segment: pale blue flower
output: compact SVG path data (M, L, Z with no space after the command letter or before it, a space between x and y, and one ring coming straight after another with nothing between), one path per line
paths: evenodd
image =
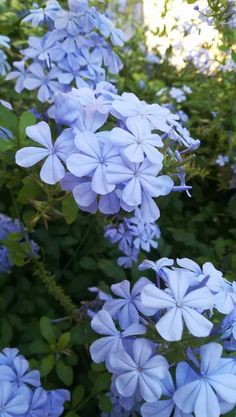
M64 404L66 401L70 401L70 393L68 390L62 389L55 389L57 390L48 391L47 394L48 398L47 399L47 408L48 406L47 413L48 411L47 417L60 417L64 410Z
M135 215L129 218L124 218L123 221L116 226L110 225L106 227L104 236L109 239L113 243L119 242L119 249L127 256L118 258L118 264L127 267L131 267L133 263L137 261L138 255L141 249L148 252L153 248L157 248L158 244L158 240L160 237L160 231L158 226L154 223L149 223L144 220L139 209L135 209Z
M167 109L157 104L148 105L145 101L140 101L136 95L132 93L124 93L114 101L113 100L112 107L114 110L114 115L118 115L117 114L125 119L132 117L133 118L141 117L149 122L151 128L157 129L163 132L170 132L170 127L175 121L176 117Z
M6 383L4 382L6 381L10 382L15 389L20 388L22 389L22 392L29 390L29 387L38 387L41 385L40 380L40 375L39 371L30 369L28 361L23 357L21 355L17 355L13 361L12 365L0 365L0 382Z
M20 353L19 349L15 348L6 348L1 351L3 352L0 352L0 365L6 365L12 367L14 362L14 360Z
M73 138L70 129L67 129L63 131L54 144L52 142L50 128L46 122L40 122L37 124L26 128L27 135L36 142L44 147L25 147L16 152L16 163L23 167L31 167L41 160L47 158L43 164L40 172L40 176L43 181L49 184L54 184L62 179L65 174L65 169L61 161L65 161L68 156L72 151L74 147Z
M47 392L45 391L40 387L35 389L35 391L29 391L25 394L28 401L29 406L27 411L24 417L36 417L47 416Z
M122 30L115 27L113 23L104 15L96 12L95 17L95 24L97 28L98 28L100 32L105 38L110 37L111 40L114 45L120 46L122 47L127 38L126 37L126 36Z
M27 410L29 405L26 398L24 394L19 392L16 392L14 385L13 385L5 380L4 382L0 382L0 417L9 417L22 416Z
M132 350L132 354L130 355L122 350L111 354L109 360L109 367L113 373L117 376L115 380L115 385L120 395L124 397L131 397L138 391L143 399L148 402L152 402L159 399L162 393L161 382L166 376L168 371L168 363L163 356L155 354L154 345L146 339L141 339L134 340Z
M110 354L123 349L124 351L127 344L127 342L133 339L133 336L145 334L146 330L145 326L142 325L136 322L127 327L124 331L120 331L116 328L111 316L106 310L101 310L96 314L91 323L91 326L96 333L106 336L99 339L92 343L90 347L90 352L92 359L95 363L100 363L109 360Z
M44 22L45 17L44 13L44 9L38 7L34 9L30 9L26 16L22 19L22 22L27 23L31 23L33 27L35 27L39 26L40 23Z
M154 310L149 308L146 308L142 305L140 296L142 289L151 282L146 278L142 277L134 284L132 290L130 287L130 283L127 279L117 284L113 284L111 287L112 292L118 297L114 299L106 301L104 305L104 309L109 312L112 317L118 318L119 322L121 328L125 329L132 324L140 321L140 313L147 315L152 315Z
M138 163L144 161L145 154L150 161L157 164L162 163L164 156L155 147L163 147L163 143L159 135L151 133L150 125L147 120L143 119L140 116L136 118L131 118L126 121L126 126L129 131L117 127L111 130L110 139L113 144L118 145L122 147L124 153L129 160L129 161Z
M117 261L118 265L124 268L130 268L134 265L133 264L137 262L139 253L139 250L135 248L129 248L126 253L122 256L117 257Z
M233 405L236 401L236 374L232 367L232 359L221 358L223 349L222 346L216 343L210 343L200 347L200 353L201 363L199 371L195 375L194 381L185 384L176 391L173 397L174 401L181 410L186 413L194 412L195 417L201 417L205 416L210 417L218 417L220 414L220 400ZM186 373L191 372L191 368L188 364L186 368Z
M144 260L139 266L139 270L142 271L147 269L151 269L155 271L157 276L158 277L162 278L165 281L167 281L167 277L165 272L165 268L168 267L172 266L174 263L174 261L175 260L164 257L162 258L159 259L159 260L155 262L150 260Z
M86 131L88 132L78 133L75 138L75 145L81 153L73 153L67 160L67 166L70 172L76 176L83 177L89 174L92 174L91 188L95 193L104 195L110 193L115 189L115 185L108 182L108 176L107 172L110 165L116 164L119 153L117 148L108 143L103 144L99 143L98 138L92 132Z
M57 91L64 91L65 89L64 85L61 85L57 80L60 72L59 68L55 67L49 71L45 71L45 68L39 63L32 63L28 69L29 71L25 79L24 84L25 88L29 90L33 90L39 88L37 96L41 102L45 102L52 98L53 98L53 94Z
M57 61L63 58L65 54L64 53L59 45L55 44L54 40L50 37L44 38L39 38L34 36L30 36L28 40L28 43L29 47L23 50L22 51L27 58L30 58L35 59L40 61L44 61L47 65L49 67L52 60L56 60Z
M25 87L25 85L24 85L28 72L25 68L25 61L16 62L16 61L12 63L17 70L12 71L7 75L6 80L18 79L17 80L15 85L15 89L17 93L21 93L22 91Z
M189 292L189 281L184 271L173 271L165 269L165 271L168 281L168 290L162 290L151 284L144 287L141 294L141 300L144 306L148 308L156 309L156 312L164 309L168 311L159 319L156 325L157 330L164 339L170 341L174 341L181 340L183 332L184 323L185 323L190 333L196 337L205 337L209 335L213 326L211 322L201 314L198 310L203 311L211 308L214 304L214 297L206 286Z
M82 49L81 47L80 53L78 58L78 62L81 66L82 74L87 78L95 79L98 74L103 80L104 78L104 70L102 67L102 57L98 50L93 50L90 54L90 52L87 48L83 47Z
M142 214L147 222L155 221L159 216L159 211L152 212L153 216L150 216L150 198L168 194L171 190L174 184L170 177L165 175L157 176L163 166L151 163L147 158L140 164L136 163L132 163L123 158L118 158L115 163L110 165L107 169L107 180L112 184L117 185L122 183L125 185L121 193L121 198L124 203L132 209L140 205L141 207ZM153 202L154 206L154 210L158 206ZM148 204L146 204L146 199L148 199Z
M75 36L79 34L81 29L80 25L81 23L78 14L70 11L68 11L61 9L56 14L54 20L54 24L56 29L60 30L64 30L68 32L68 34Z
M11 41L11 40L8 36L2 35L0 35L0 46L5 47L3 48L8 48L9 50L10 46L11 45L9 45Z
M195 373L188 368L188 372L185 371L188 365L184 362L179 362L176 368L176 389L171 375L168 371L167 377L161 381L162 391L162 395L166 398L150 403L145 403L141 408L141 413L142 417L158 417L156 416L165 417L171 417L173 412L173 417L193 417L193 414L185 413L180 410L173 400L173 396L175 392L175 390L193 380Z
M226 155L219 155L215 161L216 164L221 167L225 166L229 161L229 157Z
M186 94L185 96L184 91L179 88L173 87L169 90L169 93L170 97L174 99L177 103L181 103L186 100Z

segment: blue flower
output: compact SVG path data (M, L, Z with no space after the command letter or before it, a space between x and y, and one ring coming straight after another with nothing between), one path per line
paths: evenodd
M214 297L209 290L205 287L195 290L189 291L189 281L183 270L178 271L165 270L168 280L168 290L162 290L151 284L144 287L141 294L141 299L144 307L155 309L156 307L156 312L163 309L168 311L160 318L156 325L157 330L164 339L170 341L174 341L181 340L183 332L183 323L185 323L190 333L197 337L205 337L209 335L213 326L214 325L197 310L203 311L211 308L214 304Z
M28 391L29 387L40 387L40 375L39 371L30 369L28 361L21 356L22 355L17 355L13 361L12 365L0 365L0 381L2 382L7 381L11 383L13 387L18 388L22 388L22 392Z
M21 232L21 228L20 224L18 220L13 220L9 217L5 215L0 213L0 240L2 240L6 239L9 234L12 233L19 233Z
M152 197L157 197L161 195L165 195L169 193L173 187L173 181L168 175L157 176L161 169L161 165L151 163L147 158L140 164L130 162L123 158L118 158L115 163L110 165L107 169L107 176L109 183L116 185L123 184L125 185L121 193L121 198L126 205L133 209L140 205L141 205L141 211L144 218L147 222L156 220L159 216L159 211L153 200L154 207L151 207L151 203Z
M25 68L25 61L21 61L17 62L13 62L13 64L16 69L17 70L12 71L7 75L6 80L18 79L17 80L15 85L15 89L17 93L21 93L25 87L25 81L28 74L28 72Z
M181 103L186 100L186 94L185 96L184 91L179 88L173 87L172 87L169 92L170 97L174 99L177 103Z
M115 385L120 395L124 397L130 397L139 391L143 399L148 402L152 402L160 398L162 391L160 379L161 381L166 377L168 370L168 364L165 358L160 355L155 355L153 343L143 338L133 341L132 354L130 355L122 350L111 354L109 360L109 368L116 374Z
M176 390L182 386L192 381L196 374L188 368L188 372L185 371L188 366L185 362L179 362L176 368L176 389L175 388L173 380L171 375L168 371L167 377L161 381L162 391L162 395L166 398L150 403L146 403L141 407L141 411L142 417L154 417L158 416L165 417L170 417L173 411L173 417L193 417L193 414L185 413L180 410L173 400L173 396Z
M109 361L110 354L119 350L125 350L128 341L132 340L132 336L144 334L146 331L146 327L138 323L133 323L123 331L117 330L111 317L109 313L104 310L100 310L96 315L91 322L91 326L95 332L106 336L99 339L92 343L90 347L90 353L92 358L95 363L100 363L105 361Z
M126 121L126 125L130 132L120 128L115 128L111 130L110 139L113 144L121 146L126 157L132 162L143 162L145 154L150 161L157 164L162 163L164 156L155 147L163 147L163 143L159 135L151 133L151 129L149 124L144 118L143 120L140 116L134 119L131 118Z
M210 343L200 347L200 353L201 363L199 371L195 373L194 381L185 384L176 391L173 398L178 407L185 413L195 413L195 417L201 417L205 416L210 417L218 417L220 414L220 400L230 404L234 405L236 401L236 378L235 371L232 367L232 359L221 358L223 347L216 343ZM185 372L187 373L192 371L191 367L187 364Z
M141 249L149 252L151 249L151 247L157 248L158 244L157 240L159 239L160 235L160 231L158 227L155 223L149 223L144 220L139 209L136 208L134 217L128 218L124 218L122 223L121 223L116 227L112 225L107 226L105 232L104 236L110 240L113 243L119 242L119 248L127 257L118 257L118 264L128 268L132 266L133 262L136 262L138 256Z
M6 348L1 351L3 352L0 352L0 365L6 365L12 367L14 362L14 359L18 356L20 352L19 349L15 348Z
M144 260L139 266L139 270L141 271L149 269L151 269L155 271L158 278L160 277L161 278L165 281L167 281L167 277L165 273L165 268L168 267L172 266L174 263L174 261L175 260L164 257L165 258L160 258L159 260L155 262L150 260Z
M60 84L57 80L57 78L60 72L59 68L54 67L49 71L45 71L45 68L39 63L34 63L30 65L29 70L25 79L24 84L25 88L29 90L33 90L39 88L37 96L41 102L45 102L52 98L54 93L57 91L65 91L65 86Z
M140 251L135 248L129 248L125 254L124 256L121 256L117 258L117 261L118 265L124 268L130 268L132 267L134 263L136 263L138 259L139 252Z
M167 109L157 104L148 105L145 101L140 101L136 95L132 93L124 93L114 101L113 100L112 107L115 115L126 119L131 117L132 118L142 117L142 119L148 121L152 129L154 128L159 130L163 132L170 132L172 126L175 122L176 117Z
M35 389L35 391L28 391L26 394L26 398L27 396L29 406L27 412L24 416L25 417L36 417L47 416L47 401L48 395L47 397L47 392L42 389L41 387Z
M2 35L0 35L0 46L6 48L8 48L9 50L10 46L11 45L9 45L11 41L11 40L8 36Z
M30 167L43 159L46 159L40 171L40 176L43 181L49 184L54 184L62 179L65 174L65 169L61 161L62 159L64 162L67 157L72 151L74 147L73 139L71 141L71 133L69 129L63 131L54 144L52 142L50 128L46 122L39 122L38 124L28 127L26 130L27 135L36 142L44 147L25 147L16 152L16 163L23 167Z
M67 166L70 172L76 176L83 177L91 174L92 178L91 183L91 188L95 193L104 195L110 193L115 189L115 185L109 183L108 180L107 170L109 169L109 166L116 163L119 153L117 148L108 143L104 144L98 142L96 135L91 132L84 132L82 133L78 133L75 138L75 145L81 153L72 154L67 160ZM84 205L81 200L81 205Z
M5 380L4 382L0 382L0 417L9 417L22 416L27 410L29 405L26 398L24 394L16 391L14 386Z
M47 401L48 411L47 409L48 414L47 417L58 417L63 413L64 409L64 404L66 401L70 401L70 394L68 390L61 389L58 389L50 391L46 394L48 395Z
M109 312L112 317L118 317L119 323L121 328L125 329L132 324L140 321L140 313L148 315L153 315L153 309L146 308L141 304L140 294L144 286L146 286L150 281L146 278L140 278L133 286L132 291L130 288L130 283L127 279L118 284L113 284L111 287L112 292L120 298L113 299L105 302L104 309Z

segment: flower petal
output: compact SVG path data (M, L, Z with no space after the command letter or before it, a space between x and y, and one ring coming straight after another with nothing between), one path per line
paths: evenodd
M45 161L41 169L40 174L40 178L45 182L53 185L59 181L64 177L65 173L65 169L60 160L56 155L51 154L48 157Z
M15 160L18 165L26 168L34 165L46 157L51 153L48 149L38 147L24 147L16 152Z
M162 337L166 340L171 341L176 341L181 340L183 331L183 323L181 309L179 308L172 308L157 322L156 326L157 330Z
M26 127L26 134L32 139L42 145L46 148L52 150L53 148L50 128L48 124L43 121L31 126Z
M205 337L209 335L213 327L213 324L201 314L195 310L191 308L187 307L182 307L182 312L183 318L188 329L191 334L197 337Z

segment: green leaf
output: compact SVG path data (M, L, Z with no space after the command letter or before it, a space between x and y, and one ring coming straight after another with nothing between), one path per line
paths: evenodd
M34 354L44 354L49 353L49 348L48 344L47 344L41 339L37 339L39 340L34 340L31 344L30 342L29 348L30 352L32 352Z
M42 376L43 377L47 376L52 370L55 364L55 357L52 353L51 355L49 355L44 358L43 359L41 363L40 370L40 372Z
M62 360L63 359L59 359L56 363L56 370L58 378L67 386L70 386L73 382L73 371L71 367L65 364Z
M0 105L0 125L8 129L13 133L16 138L18 134L18 122L17 118L11 110L9 110L6 108L1 104Z
M19 121L19 134L20 142L21 144L24 140L26 136L26 129L27 127L35 124L36 123L36 119L34 115L31 112L27 111L26 111L22 113L22 114Z
M40 197L42 195L42 191L39 185L34 182L31 178L25 178L23 187L21 188L18 194L18 201L22 203L28 203L33 200Z
M97 264L95 260L93 258L89 257L82 257L79 262L79 265L83 268L89 270L96 270L97 268Z
M85 393L85 389L83 385L79 385L73 390L72 395L72 406L75 407L83 400Z
M8 248L9 252L9 257L12 263L15 265L20 267L24 265L25 263L25 257L26 253L24 244L12 239L12 241L9 236L9 239L5 241L4 240L4 245ZM19 240L19 235L18 238Z
M14 142L11 140L6 141L2 140L0 140L0 152L4 152L14 147Z
M49 318L45 316L40 319L40 328L42 336L46 339L45 340L51 344L53 344L57 341L56 340L54 329Z
M110 400L108 396L106 395L101 395L100 400L99 398L99 403L101 410L105 413L111 413L112 409L112 405Z
M104 364L100 364L92 363L91 366L91 368L94 372L99 373L104 372L106 370L106 366L105 368Z
M67 224L72 224L75 220L77 216L78 212L78 207L72 195L71 194L67 194L65 198L63 199L62 204L62 212L65 218Z
M109 277L114 279L115 281L119 281L123 279L125 279L125 274L124 270L117 265L115 261L116 260L101 259L98 263L98 267Z
M111 377L106 371L105 373L99 374L95 381L93 390L98 393L104 391L108 391L111 383Z
M71 337L71 333L69 332L65 332L67 333L62 334L60 337L57 345L59 350L61 350L65 349L68 345L70 341Z

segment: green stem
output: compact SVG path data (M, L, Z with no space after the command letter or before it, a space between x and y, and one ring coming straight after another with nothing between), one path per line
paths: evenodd
M83 403L79 404L79 405L80 406L76 407L75 411L77 411L84 407L90 400L91 399L97 394L94 393L90 393L92 394L88 395L88 397L84 399L85 400L81 402Z
M35 276L41 281L46 288L48 292L54 299L60 303L60 304L70 316L74 316L76 312L77 308L77 307L73 302L70 297L66 294L60 285L58 285L55 279L55 276L50 273L45 267L44 263L43 262L36 259L33 259L35 268L34 275Z

